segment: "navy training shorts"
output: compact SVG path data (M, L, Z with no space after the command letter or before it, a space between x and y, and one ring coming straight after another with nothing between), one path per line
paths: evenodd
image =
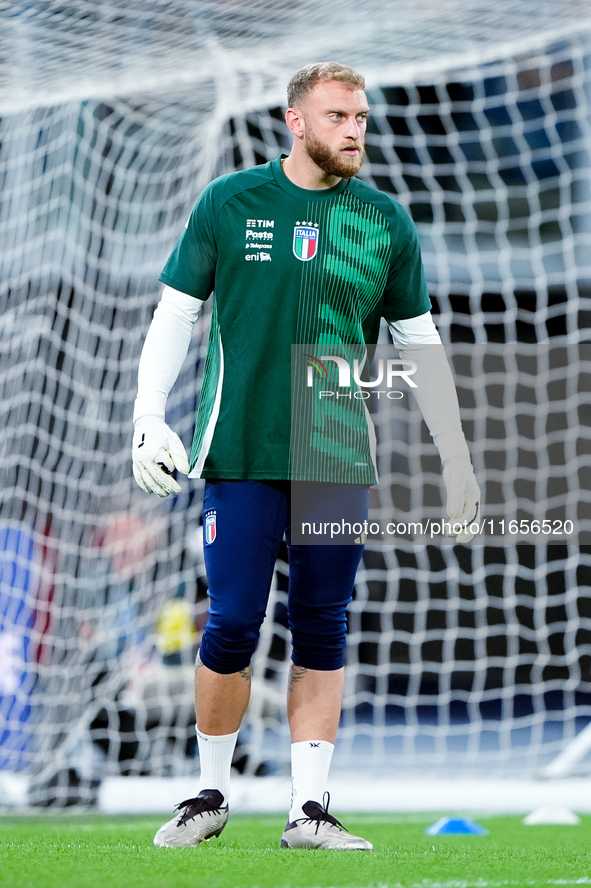
M265 613L276 560L284 535L287 542L289 563L288 624L292 637L292 661L302 667L320 670L335 670L343 667L346 638L346 609L351 600L357 569L364 549L363 542L342 544L291 545L292 487L296 492L298 519L326 517L341 514L363 521L367 519L369 488L359 485L335 485L304 482L241 480L206 481L203 509L204 556L209 586L210 607L200 649L200 660L215 673L228 674L240 671L248 666L256 647Z

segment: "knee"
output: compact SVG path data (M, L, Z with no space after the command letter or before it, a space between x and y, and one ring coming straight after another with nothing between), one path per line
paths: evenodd
M299 607L290 617L290 627L292 635L293 654L292 658L294 663L305 668L326 671L340 669L344 664L344 655L346 643L347 625L346 611L344 607L321 608L303 608Z
M203 633L199 654L203 664L213 671L222 674L229 674L243 670L249 665L257 645L260 631L260 620L246 620L242 614L210 614Z

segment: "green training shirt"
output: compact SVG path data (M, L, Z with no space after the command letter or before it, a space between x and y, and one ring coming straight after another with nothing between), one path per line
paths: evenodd
M300 353L295 359L298 376L292 396L292 346L309 344L321 346L306 359L309 367L329 347L360 347L377 342L381 316L393 321L412 318L429 311L431 307L423 272L417 233L409 214L399 203L356 178L342 180L330 190L304 190L286 178L279 158L261 166L219 177L205 188L160 276L161 282L204 301L213 292L212 321L190 462L191 476L213 479L283 479L373 484L377 482L365 402L328 399L311 401ZM338 386L337 376L323 381L325 387Z

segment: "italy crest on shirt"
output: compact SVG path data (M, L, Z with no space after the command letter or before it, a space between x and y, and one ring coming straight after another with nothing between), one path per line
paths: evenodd
M293 251L295 256L302 261L308 261L316 255L318 246L319 232L317 226L297 224L294 229L293 244Z

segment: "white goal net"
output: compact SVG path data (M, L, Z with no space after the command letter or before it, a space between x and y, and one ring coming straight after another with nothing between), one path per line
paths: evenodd
M198 771L193 730L192 665L207 606L201 546L201 483L184 481L182 495L162 502L141 492L130 475L131 418L139 353L159 293L158 274L203 186L217 174L267 161L290 148L283 121L284 89L293 71L310 61L335 58L366 73L372 114L363 177L407 206L418 226L436 319L444 341L455 348L466 427L487 486L491 515L500 519L507 494L549 507L567 503L588 535L591 449L591 365L585 347L591 327L591 14L586 0L538 0L534 18L530 0L401 0L368 4L313 2L150 0L31 2L0 5L0 23L8 50L0 65L0 406L0 772L27 775L30 805L94 804L100 780L108 775L191 775ZM574 535L553 544L488 540L463 546L368 543L350 612L347 684L336 766L364 760L376 769L535 774L562 752L591 720L591 548L587 537ZM285 619L286 564L280 560L255 662L252 703L240 739L235 766L250 773L286 773L289 749L283 707L290 644ZM209 319L197 323L190 353L169 401L168 421L189 445ZM561 439L567 439L565 490L536 486L536 472ZM461 369L481 346L505 362L505 385ZM401 479L388 461L397 433L376 413L384 475L411 494L413 470ZM410 428L407 453L439 484L433 446L424 431ZM502 498L485 461L500 440L514 459ZM520 356L537 361L529 398L518 394ZM552 364L551 348L562 348L568 359ZM586 767L583 747L571 767Z

